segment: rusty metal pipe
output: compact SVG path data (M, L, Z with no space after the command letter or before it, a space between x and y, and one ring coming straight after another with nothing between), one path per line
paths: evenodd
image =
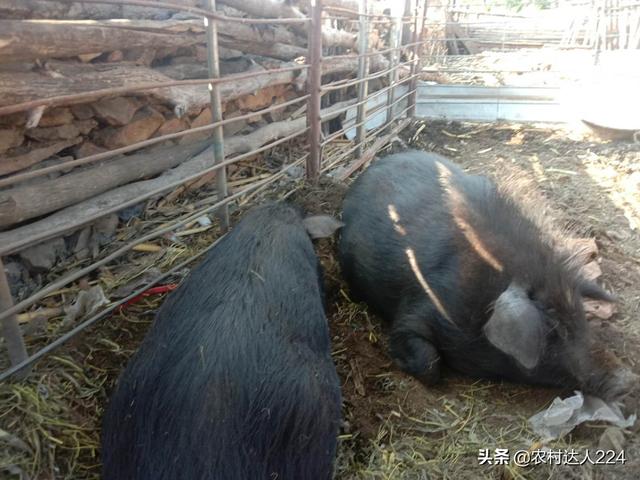
M51 293L84 276L124 254L140 243L147 242L195 220L201 216L222 206L227 199L236 199L238 194L233 194L224 200L197 212L181 220L177 221L143 236L121 247L106 257L70 274L63 278L50 284L24 300L0 313L0 320L26 309ZM133 199L120 206L103 211L97 218L114 212L171 189L179 185L196 179L205 174L259 153L306 133L306 128L253 151L243 154L194 174L185 179ZM57 235L63 232L50 231L46 239Z
M366 54L368 49L368 44L369 28L367 19L368 7L367 0L359 0L359 10L361 14L359 19L358 40L359 53L361 54L358 59L358 79L362 81L358 85L357 121L358 125L356 132L356 142L359 146L356 150L356 155L360 156L363 151L363 146L366 139L366 131L365 120L367 103L368 85L366 78L369 73L369 58Z
M211 249L224 237L224 235L213 243L201 251L190 257L136 290L126 297L111 305L78 325L71 330L25 359L0 374L0 381L3 381L18 372L22 371L27 367L62 345L78 334L98 321L119 307L142 293L152 286L162 281L166 278L181 270ZM228 203L248 193L252 190L256 190L265 186L279 179L290 169L303 162L299 159L284 168L270 177L225 198L222 202L218 202L205 210L210 211L220 207L222 203Z
M310 154L307 160L306 167L306 173L308 181L315 182L319 177L322 153L322 148L320 144L321 130L321 120L320 116L321 102L321 79L322 73L321 69L322 55L322 0L311 0L311 27L309 31L308 42L308 61L310 69L307 81L307 92L309 96L309 101L307 109L307 122L309 129L309 136Z
M233 82L257 76L301 70L308 68L307 64L268 70L247 72L239 74L226 76L218 78L198 79L148 83L138 85L118 87L97 90L75 94L52 97L24 102L12 105L0 107L0 116L29 110L40 106L51 107L80 103L98 99L103 97L119 95L141 91L176 86L185 86L202 85L216 83L224 83Z
M4 316L0 323L1 333L5 341L9 359L12 366L22 363L28 356L22 332L18 323L17 315L14 313ZM13 307L13 301L7 277L1 257L0 258L0 312L3 312ZM22 376L26 376L29 372L24 372Z
M218 123L213 129L212 150L215 164L221 164L225 157L224 148L223 127L219 124L223 121L222 108L219 87L218 83L210 83L209 86L212 117L212 124ZM214 18L209 18L204 20L207 25L207 51L209 78L220 79L219 53L217 23L218 20ZM226 167L221 167L216 174L216 184L217 196L219 201L223 200L227 195L228 186L227 183ZM226 231L229 227L229 216L228 205L224 204L218 213L223 231ZM210 11L215 12L216 0L207 0L207 5Z
M309 97L306 95L281 103L257 111L205 125L153 138L123 147L116 149L65 162L49 167L41 168L36 170L10 176L6 178L0 179L0 187L10 186L26 180L39 177L54 172L65 170L111 158L121 154L127 153L170 140L206 131L239 121L251 118L257 115L272 112L306 100Z

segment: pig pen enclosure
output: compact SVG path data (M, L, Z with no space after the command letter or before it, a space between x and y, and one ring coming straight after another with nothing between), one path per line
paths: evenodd
M537 9L527 18L527 2L384 2L341 0L314 2L184 0L172 3L109 0L76 2L38 1L0 3L0 316L3 331L0 382L0 479L100 479L99 427L103 409L119 373L140 343L166 293L175 288L201 256L254 204L285 198L310 212L340 215L342 199L350 183L375 156L411 148L443 153L468 171L500 179L520 176L545 196L559 222L594 240L595 276L618 297L617 305L595 305L590 321L596 333L623 364L639 374L640 330L636 319L640 308L640 144L629 140L639 127L616 129L617 138L604 139L566 125L512 123L516 120L557 120L551 88L578 85L594 55L609 66L629 67L638 49L638 9L623 2L568 3L554 6L575 12L562 23L555 9ZM333 355L341 380L344 401L336 479L612 478L633 479L640 477L640 443L635 426L625 431L597 423L586 423L560 439L543 444L526 420L569 392L476 380L447 372L441 385L427 388L397 369L387 354L385 326L364 304L353 301L337 262L334 239L317 241L317 252L324 267ZM613 465L480 465L480 449L538 450L543 449L624 449L627 461ZM638 387L625 398L625 413L638 411ZM521 90L487 90L507 85Z

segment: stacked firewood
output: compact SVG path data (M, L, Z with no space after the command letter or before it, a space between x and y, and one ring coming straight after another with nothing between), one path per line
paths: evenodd
M208 78L206 24L200 15L145 7L82 2L31 0L8 0L0 3L0 241L6 255L21 252L6 246L63 226L78 225L64 235L75 235L88 225L84 218L126 202L147 191L196 173L212 130L182 136L147 149L140 149L111 159L57 170L49 174L11 184L8 180L26 173L212 123L208 84L168 86L125 93L121 87ZM259 110L304 96L307 71L292 69L220 84L224 119L244 117L224 127L226 156L252 151L276 139L290 135L306 127L306 102L292 103L289 107L260 114ZM297 66L307 61L308 23L257 24L217 22L221 76ZM323 53L342 57L323 61L322 70L324 83L356 76L357 68L357 0L324 0ZM309 0L219 0L216 13L227 17L264 18L300 18L309 15ZM323 97L323 115L355 101L354 87L339 94ZM368 48L374 49L386 46L391 22L373 22ZM55 104L15 110L15 104L82 93L82 99L57 100ZM389 55L370 56L370 72L388 69ZM173 0L174 4L206 8L206 0ZM389 13L384 1L369 2L372 12ZM382 86L384 79L371 83L370 91ZM94 93L119 88L121 93ZM62 239L48 240L52 246Z

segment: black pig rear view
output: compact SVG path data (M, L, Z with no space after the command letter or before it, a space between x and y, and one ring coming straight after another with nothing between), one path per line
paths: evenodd
M438 381L442 362L461 372L476 376L571 388L580 387L586 391L610 398L620 394L623 387L619 377L606 370L594 356L582 302L582 296L611 300L607 293L595 284L582 279L575 258L548 231L541 215L529 214L504 191L484 177L469 175L443 157L430 153L411 151L391 155L376 162L355 181L344 202L342 231L339 248L343 271L355 294L365 300L391 323L390 354L401 368L428 384Z
M120 378L104 418L102 438L103 479L108 480L174 480L331 479L341 408L340 384L330 354L330 339L322 302L320 268L305 226L314 234L336 220L325 217L302 218L297 210L281 203L253 209L206 257L162 306L147 336Z

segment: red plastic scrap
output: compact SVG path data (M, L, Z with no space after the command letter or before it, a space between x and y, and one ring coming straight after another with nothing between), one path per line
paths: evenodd
M168 284L155 286L148 289L136 296L132 298L120 306L119 309L122 310L126 307L139 302L142 298L154 295L159 295L168 293L174 290L178 287L178 284L174 283Z

